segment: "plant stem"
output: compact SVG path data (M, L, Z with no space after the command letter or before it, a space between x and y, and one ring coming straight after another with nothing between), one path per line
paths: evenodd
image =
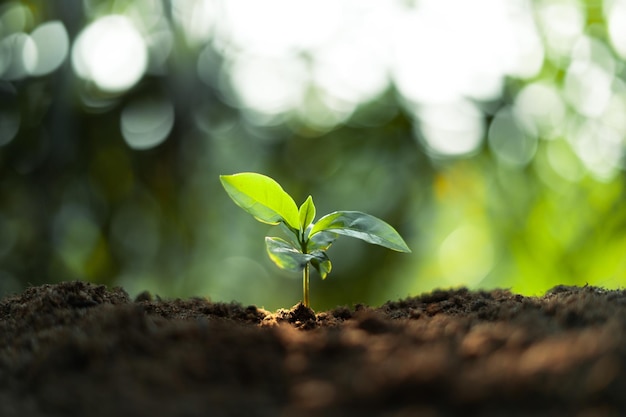
M305 307L310 307L309 302L309 271L310 267L309 263L306 263L305 267L303 270L303 303Z

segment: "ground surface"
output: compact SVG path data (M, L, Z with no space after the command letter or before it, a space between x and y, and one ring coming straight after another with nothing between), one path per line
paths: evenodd
M506 292L439 291L373 308L358 306L315 314L301 305L274 313L235 304L214 304L202 299L156 301L146 293L131 301L123 290L77 282L31 288L0 303L0 416L354 416L562 416L603 416L626 415L626 292L592 288L557 287L540 298L528 298Z

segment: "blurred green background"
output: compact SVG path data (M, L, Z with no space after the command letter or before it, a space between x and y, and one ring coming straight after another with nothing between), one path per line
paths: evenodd
M623 286L626 279L626 214L624 187L624 146L626 142L626 0L588 1L461 0L257 1L232 0L46 1L0 2L0 295L21 291L25 286L75 279L122 286L132 295L146 289L165 297L205 296L217 301L235 300L272 309L291 306L301 299L301 276L276 269L265 253L263 236L277 232L238 209L221 188L217 175L246 171L260 172L277 179L299 204L312 193L320 215L335 210L361 210L386 220L403 235L414 253L401 254L344 237L329 250L334 269L328 280L311 279L312 307L319 309L360 302L374 305L437 288L464 285L474 288L505 287L526 294L539 294L557 284Z

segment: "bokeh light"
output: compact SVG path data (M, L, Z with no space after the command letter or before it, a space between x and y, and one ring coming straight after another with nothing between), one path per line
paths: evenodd
M148 149L158 145L164 141L170 133L174 124L174 108L170 102L162 99L144 99L132 102L126 105L121 114L121 118L120 122L122 134L126 142L131 148L139 150Z
M63 2L7 1L0 6L0 263L1 292L17 288L19 283L83 279L124 286L132 294L147 289L165 296L201 295L276 308L294 304L300 295L298 276L275 270L265 253L262 238L275 230L249 219L231 203L216 180L220 174L254 170L275 177L299 203L312 194L320 214L341 209L365 211L387 220L403 234L414 252L404 256L341 239L329 251L334 270L328 280L312 282L316 309L357 302L376 303L443 286L500 287L537 294L556 284L624 285L626 281L625 199L626 93L626 1L527 0L430 0L290 1L198 0L78 1L69 9Z
M420 136L427 148L426 149L431 155L448 157L465 155L477 152L482 142L485 128L484 114L471 102L466 100L460 100L452 103L440 103L436 105L429 105L418 111L420 123Z
M37 54L36 45L30 36L24 33L13 33L2 40L0 47L0 55L4 63L0 65L0 69L3 69L2 78L8 81L18 81L28 76L34 69L36 64Z
M302 63L296 60L286 60L280 61L267 58L246 57L235 60L227 70L230 75L233 88L237 91L237 101L243 107L248 109L252 112L270 115L279 115L286 112L294 107L303 100L305 81Z
M560 93L554 85L546 82L532 82L522 88L517 94L515 98L513 110L515 119L524 129L526 134L533 135L546 139L554 139L560 137L564 134L564 125L567 119L566 107L563 99Z
M575 46L573 52L573 59L567 70L564 87L564 96L577 111L587 117L596 117L602 114L610 99L612 93L611 89L615 64L610 53L604 45L596 40L582 37Z
M538 22L541 28L549 57L554 59L556 64L567 62L569 55L574 44L583 33L585 26L586 15L581 3L577 0L552 1L548 0L544 0L537 3L537 10Z
M439 260L442 277L447 282L441 285L454 285L460 281L464 282L467 286L474 286L482 281L493 267L494 259L494 250L489 236L485 227L476 226L468 224L459 227L450 233L441 244L439 250Z
M78 75L87 80L93 81L97 87L105 91L116 92L125 90L136 84L143 75L146 69L148 59L145 41L130 19L124 16L116 15L110 15L99 19L91 24L78 36L73 47L72 56L72 61L74 69Z
M30 75L39 76L47 74L57 69L65 59L68 53L69 47L69 39L65 28L62 22L56 21L44 23L36 28L31 35L31 37L36 47L36 55L35 64L30 71Z
M503 108L496 113L490 125L488 133L488 137L490 148L498 159L509 166L518 167L522 167L530 163L534 156L537 149L537 137L526 133L522 128L510 108Z
M609 40L612 46L622 59L626 58L626 2L622 0L605 0L605 15L607 19L607 27L610 38Z

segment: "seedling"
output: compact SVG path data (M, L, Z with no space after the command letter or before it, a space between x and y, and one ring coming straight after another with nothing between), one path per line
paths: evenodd
M291 271L303 273L303 304L309 308L309 277L311 264L318 272L323 280L331 271L331 261L325 253L340 234L356 238L400 252L410 252L409 248L395 229L385 222L371 215L356 211L336 211L324 216L314 223L316 209L310 195L298 209L291 196L272 178L256 173L240 173L220 176L221 183L228 194L237 205L263 223L283 226L288 232L289 240L276 237L265 237L266 246L269 257L280 268Z

